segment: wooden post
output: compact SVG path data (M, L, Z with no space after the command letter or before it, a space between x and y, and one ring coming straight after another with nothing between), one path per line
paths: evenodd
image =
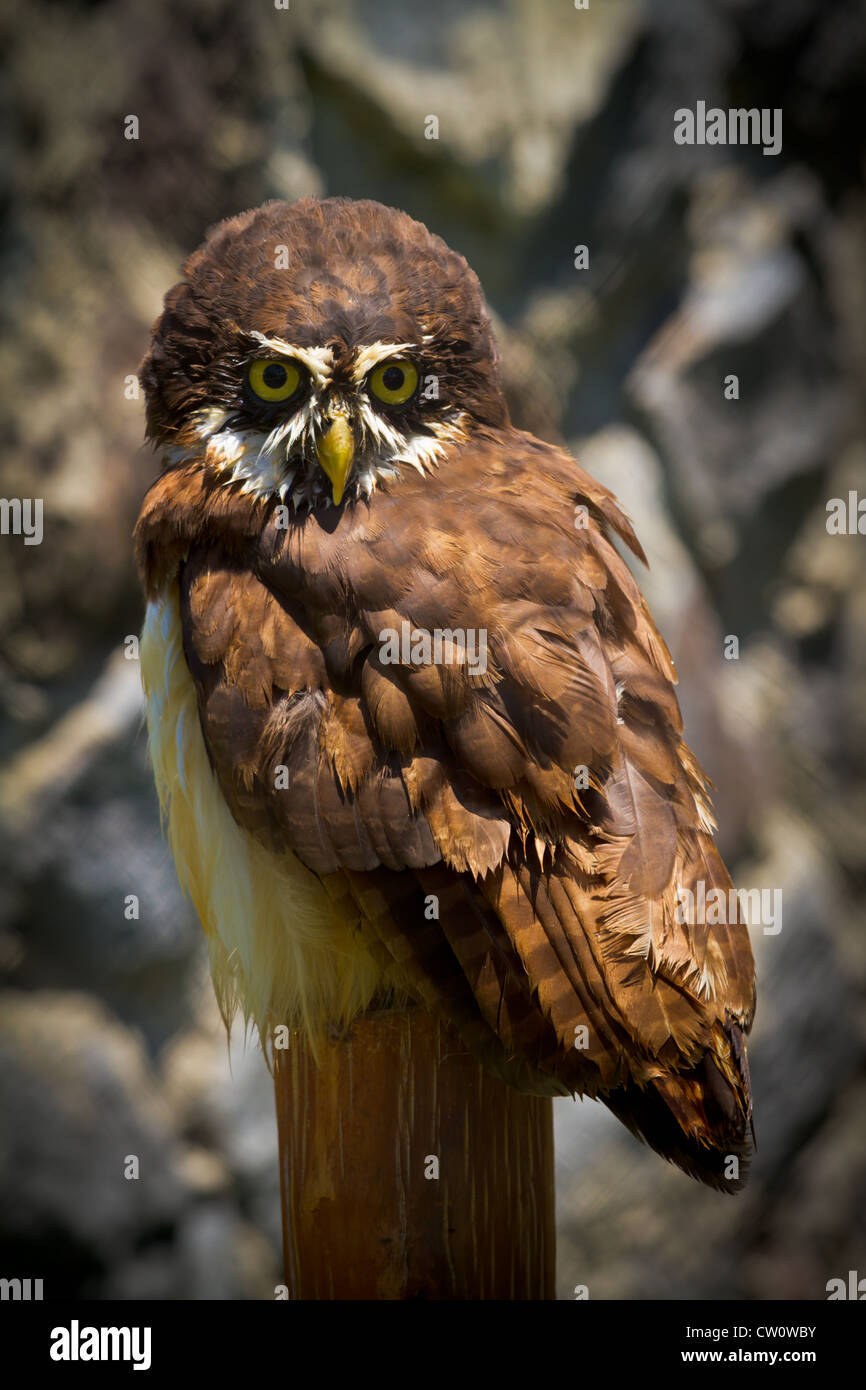
M438 1021L420 1009L362 1017L345 1038L331 1043L320 1069L298 1037L276 1055L275 1075L286 1281L291 1299L554 1299L555 1253L552 1101L516 1092L485 1071Z

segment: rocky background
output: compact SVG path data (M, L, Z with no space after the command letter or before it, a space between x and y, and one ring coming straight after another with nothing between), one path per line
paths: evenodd
M0 41L8 63L4 188L1 496L44 498L44 543L0 536L1 872L0 892L0 1275L44 1277L46 1297L270 1298L279 1276L279 1218L270 1078L237 1027L229 1056L206 975L199 930L175 883L144 758L137 665L123 639L137 631L142 610L130 556L130 528L156 463L142 447L142 405L131 384L164 292L210 223L266 199L324 192L376 197L417 215L469 257L498 316L514 419L542 435L564 438L632 513L652 564L640 581L677 661L689 739L716 783L722 845L739 885L783 891L783 930L754 933L761 995L752 1048L759 1148L750 1189L735 1201L700 1189L634 1142L601 1105L557 1101L561 1298L585 1283L592 1298L824 1298L827 1279L866 1269L866 1037L863 1006L866 863L866 537L828 533L826 502L866 488L866 198L864 192L866 16L855 0L594 0L582 11L566 0L290 1L290 7L219 0L33 1L0 14ZM674 143L674 110L696 104L783 109L783 151ZM127 1154L139 1155L139 1181L122 1176ZM589 268L574 268L576 245L589 247Z

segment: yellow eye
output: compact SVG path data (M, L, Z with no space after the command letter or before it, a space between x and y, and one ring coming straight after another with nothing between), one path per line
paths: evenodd
M248 370L248 384L253 393L260 399L267 402L280 402L288 400L298 388L301 378L299 369L291 362L277 359L257 359L250 363Z
M418 384L418 370L409 360L393 360L382 364L373 370L369 378L370 389L377 398L387 404L402 404L408 401L415 392Z

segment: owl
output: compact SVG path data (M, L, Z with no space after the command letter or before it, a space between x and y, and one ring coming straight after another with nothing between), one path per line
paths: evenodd
M313 1049L369 1010L417 1004L444 1021L483 1066L524 1093L597 1097L634 1133L687 1173L723 1191L740 1187L751 1154L751 1100L745 1039L754 1011L754 968L747 929L716 845L706 779L684 740L672 661L616 542L645 559L631 523L614 498L565 452L511 426L485 297L466 260L407 214L373 202L333 198L270 203L217 225L167 295L141 370L149 435L163 463L136 523L137 556L148 606L140 648L151 756L177 872L205 927L216 994L227 1021L239 1005L268 1048L281 1025L301 1031Z

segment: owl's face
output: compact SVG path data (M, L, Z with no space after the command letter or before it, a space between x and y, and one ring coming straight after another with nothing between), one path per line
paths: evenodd
M411 467L424 474L479 427L508 423L489 320L478 283L464 260L407 215L371 202L306 199L291 205L272 203L220 225L184 266L185 280L170 290L141 374L148 400L148 433L161 448L168 467L195 462L218 482L301 508L343 504L372 494L378 484Z

